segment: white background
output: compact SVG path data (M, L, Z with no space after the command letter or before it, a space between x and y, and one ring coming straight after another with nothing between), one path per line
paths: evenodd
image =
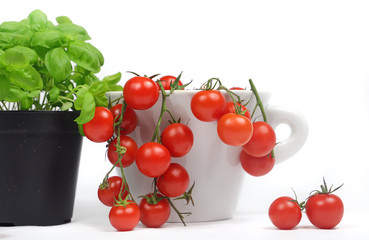
M267 209L274 199L283 195L293 196L292 186L302 201L313 190L318 188L324 176L329 184L344 185L337 193L345 203L345 214L340 230L354 226L358 221L348 222L358 214L367 213L369 170L368 144L369 102L369 3L365 1L208 1L191 0L185 1L68 1L6 1L0 9L0 22L24 19L33 9L41 9L55 24L55 17L66 14L73 22L86 28L92 39L91 43L104 53L105 63L98 77L122 72L122 86L130 77L127 70L149 75L158 73L176 75L183 71L183 81L193 80L192 86L197 87L211 77L219 77L226 86L247 86L247 79L252 78L258 89L273 92L271 104L296 109L305 116L309 124L309 137L304 147L289 160L276 166L269 175L258 178L246 176L237 212L238 216L247 216L248 222L253 222L252 213L260 217L261 228L272 227L267 218ZM75 221L89 222L91 218L106 226L90 225L91 231L103 232L109 229L106 209L98 204L96 196L97 187L106 172L110 167L110 163L105 161L105 144L94 144L85 139L82 152L75 208ZM237 225L243 219L239 217L231 221Z

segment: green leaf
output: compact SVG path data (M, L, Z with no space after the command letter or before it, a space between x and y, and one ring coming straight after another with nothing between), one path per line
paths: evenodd
M60 90L57 86L53 86L51 90L49 92L49 100L52 102L54 102L58 100L60 94Z
M68 47L67 52L71 60L82 67L88 70L89 71L96 73L100 71L100 64L98 56L96 55L94 51L91 51L90 44L86 43L82 41L77 40L69 43Z
M38 90L42 89L43 85L43 82L41 78L39 73L31 66L29 66L23 70L14 70L10 72L9 73L9 77L12 83L19 87L29 91Z
M16 87L11 87L10 90L4 100L10 102L16 102L20 101L25 98L27 97L27 96L26 92Z
M121 77L121 73L119 72L117 73L116 74L104 77L102 81L106 82L111 85L115 85L116 84L120 81Z
M32 107L33 103L33 99L29 97L27 97L21 100L21 110L28 110Z
M98 81L100 82L95 82L90 86L89 91L90 92L94 95L104 95L108 89L108 86L106 82L104 82Z
M56 18L56 20L58 23L59 24L68 23L72 23L72 21L66 16L60 16Z
M32 47L37 46L45 47L46 48L54 48L62 46L64 39L64 38L63 34L59 31L53 30L48 30L50 31L35 32L31 41L31 45Z
M94 117L95 111L95 107L96 107L93 95L89 92L87 92L87 93L83 95L83 102L80 115L75 121L79 124L83 124L89 122Z
M23 51L18 48L10 48L6 50L4 54L1 55L1 59L0 60L2 63L4 65L10 68L19 69L25 69L28 65L29 67L29 61L28 59L23 52Z
M45 57L47 53L50 49L45 47L39 46L34 46L33 49L34 49L41 60L45 61Z
M73 107L73 103L71 102L66 102L64 103L63 103L61 107L60 106L61 111L66 111Z
M46 14L39 10L34 10L29 14L27 20L28 18L29 24L30 26L33 31L38 31L43 29L47 29L49 25L49 22L47 18Z
M74 73L71 77L71 79L78 85L76 86L81 85L85 84L85 76L79 73Z
M23 23L23 22L10 21L8 22L3 22L0 26L0 32L16 33L18 34L30 36L32 35L32 31L31 31L29 26L28 25Z
M45 59L45 64L49 72L54 79L55 79L55 83L59 83L64 81L65 79L69 77L72 71L72 66L69 58L67 54L63 48L56 48L51 50L46 54Z
M123 87L119 85L109 85L108 87L108 91L123 91Z
M105 94L103 95L95 95L94 98L96 105L97 106L107 107L108 105L108 100Z
M0 32L0 49L6 50L5 49L18 45L27 46L29 46L30 42L30 38L29 36L16 33L2 32Z
M9 93L11 86L10 81L5 74L4 74L0 72L0 100L4 100L5 98Z
M101 52L95 47L91 44L90 43L86 43L87 48L97 56L101 67L102 66L104 65L104 58Z
M36 51L30 48L22 46L14 46L16 47L11 48L23 53L26 57L30 63L34 63L37 62L38 58L38 56L36 52Z
M38 97L40 94L40 90L34 90L36 91L26 92L26 94L27 96L33 98Z
M89 40L91 39L86 30L82 27L78 25L71 23L62 23L57 26L56 25L56 29L62 32L68 37L72 40L76 40L77 39L83 41Z

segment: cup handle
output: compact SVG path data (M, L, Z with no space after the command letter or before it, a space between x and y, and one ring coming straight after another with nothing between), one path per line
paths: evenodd
M290 127L290 136L280 142L278 142L274 149L276 163L280 163L286 160L294 155L304 144L307 138L308 134L308 124L306 119L301 113L283 108L275 106L270 106L267 110L268 123L275 129L279 124L285 124Z

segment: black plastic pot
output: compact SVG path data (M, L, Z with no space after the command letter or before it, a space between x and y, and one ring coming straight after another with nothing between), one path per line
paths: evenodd
M77 124L73 121L77 116L78 112L38 111L0 111L0 226L7 226L36 225L44 226L61 224L70 222L72 218L82 142L82 138L79 134Z

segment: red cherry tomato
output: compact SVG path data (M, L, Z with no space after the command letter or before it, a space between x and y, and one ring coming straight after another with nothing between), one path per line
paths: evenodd
M226 104L226 108L224 114L227 113L235 113L235 107L233 102L227 102ZM241 103L237 103L237 105L241 107L241 112L246 111L244 115L246 117L251 120L251 116L250 112L245 106L240 104Z
M136 155L137 153L138 147L136 143L131 137L127 136L120 136L120 146L126 147L126 151L122 157L121 161L123 167L127 167L131 165L136 159ZM108 158L110 162L114 165L118 160L118 155L116 146L117 144L117 138L114 139L114 140L110 142L108 149ZM120 166L119 162L116 166L120 167Z
M122 178L118 176L114 176L107 179L107 186L103 184L100 185L98 191L98 197L99 199L104 205L112 207L117 199L121 189L122 183ZM123 200L128 194L128 191L125 191L125 186L123 186L123 192L122 196Z
M324 193L320 194L317 194L309 197L306 203L305 210L306 208L306 214L309 220L312 224L318 228L325 229L329 229L333 228L340 223L343 216L344 210L344 206L342 201L337 195L329 193Z
M273 201L269 208L269 217L273 224L277 227L281 229L288 230L293 228L297 226L301 220L302 216L301 210L298 204L290 197L285 196L283 197L277 198L277 199Z
M245 90L245 88L237 87L233 87L228 90Z
M148 227L153 228L157 228L165 224L169 218L171 210L170 205L168 201L163 195L159 194L157 194L156 199L160 199L155 203L152 201L150 201L153 195L154 194L149 194L145 196L150 200L145 199L147 198L142 198L142 199L139 205L141 215L140 219L141 223Z
M226 105L226 101L225 98L221 92L217 90L206 90L197 92L192 98L191 101L191 108L192 112L196 118L202 121L209 122L215 121L219 119L224 113Z
M140 218L140 210L136 203L129 201L129 203L124 206L120 205L116 205L112 207L109 213L109 219L112 226L119 231L129 231L136 227L139 222Z
M243 146L242 147L245 152L252 156L257 157L262 157L270 153L273 149L276 143L276 137L275 133L273 129L268 123L259 121L261 122L254 122L253 125L254 132L249 142Z
M166 147L161 144L154 142L149 142L144 144L138 149L136 159L136 164L140 172L146 176L154 178L154 177L158 177L162 175L169 167L171 160L170 152Z
M191 130L187 125L180 123L173 123L175 124L171 124L167 127L166 127L162 133L161 140L162 144L168 149L172 157L182 157L188 153L191 149L193 144L194 139L193 134Z
M181 165L176 163L172 163L166 172L161 176L157 179L157 187L159 191L163 194L168 197L178 197L182 195L187 189L189 185L190 179L189 175L186 169L182 166Z
M145 77L134 77L128 80L124 86L123 93L124 98L127 104L134 109L139 110L144 110L149 108L153 106L157 102L159 95L159 90L157 85L152 79Z
M163 86L164 90L170 90L171 88L170 84L176 80L176 77L174 76L166 75L168 76L164 76L159 79L159 82L160 80ZM181 86L184 84L179 80L178 85ZM160 90L159 83L158 85L158 86Z
M137 117L135 112L131 107L127 106L125 112L123 116L123 120L121 124L121 128L120 133L122 135L127 135L134 131L137 125ZM120 117L122 108L122 104L116 104L109 110L113 113L113 117L115 120L115 122L118 122Z
M240 156L240 160L242 168L249 174L253 176L262 176L270 172L274 166L275 162L275 160L270 154L266 156L260 157L254 157L250 155L248 155L245 151L241 151Z
M84 124L83 125L83 130L86 137L90 140L94 142L104 142L109 140L113 135L114 129L114 125L113 127L114 120L113 115L109 109L104 107L96 107L94 116L92 120Z
M250 120L244 116L238 114L232 113L225 113L219 120L217 126L217 130L219 138L225 143L229 145L236 146L241 146L249 142L253 133L253 128L252 124Z

